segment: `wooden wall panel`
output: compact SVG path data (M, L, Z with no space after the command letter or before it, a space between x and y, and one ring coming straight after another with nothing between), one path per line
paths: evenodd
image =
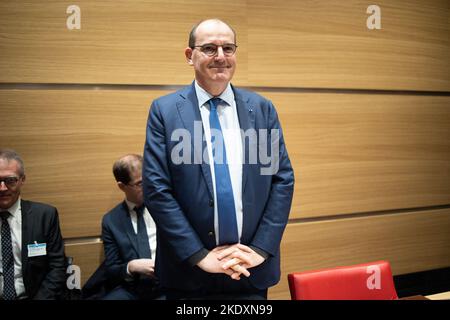
M306 1L288 0L281 3L271 0L248 0L248 41L249 51L248 80L250 84L274 87L318 87L450 91L450 81L449 4L447 0L424 1L418 0L383 0L375 2L381 9L381 30L370 30L366 27L367 7L372 3L358 0L337 2L332 0L318 1Z
M207 17L217 16L227 21L236 29L238 36L238 67L234 82L241 85L284 87L318 87L450 91L449 62L449 6L446 0L420 1L382 1L377 3L382 9L382 30L368 30L366 24L368 3L355 0L338 3L331 1L284 1L282 6L274 0L214 1L198 0L194 2L153 0L141 1L78 1L81 11L81 30L67 30L66 25L68 4L57 1L41 1L9 0L0 2L0 82L78 83L175 84L185 84L191 81L194 72L186 64L183 53L190 29L194 23Z
M450 203L450 111L450 97L401 95L288 93L260 92L272 100L277 108L283 128L288 150L295 172L296 179L295 192L290 218L300 218L372 211L429 206Z
M278 93L262 93L272 99L278 109L296 176L296 188L290 219L374 211L450 204L450 152L449 133L450 113L448 109L449 97ZM169 91L59 90L1 90L0 96L2 115L4 122L0 145L16 149L25 159L28 179L24 191L24 197L53 204L60 210L63 235L68 238L100 235L100 217L121 199L122 195L115 185L111 170L113 161L123 154L131 152L142 153L148 108L152 100Z
M102 242L93 240L89 242L70 242L65 244L65 250L66 256L69 256L73 258L73 264L80 267L81 275L81 286L85 285L84 284L100 265L104 259L104 255L103 246Z
M2 134L0 138L0 146L13 148L21 154L25 162L27 180L23 190L23 198L54 204L59 209L63 234L64 238L91 236L100 235L100 225L103 214L116 205L124 196L117 187L112 172L113 162L122 155L129 153L142 154L145 138L147 116L150 104L153 99L167 93L163 91L131 91L35 90L0 90L0 106L2 117Z
M184 50L187 46L189 33L195 23L208 17L217 17L229 22L239 34L240 65L235 75L235 82L246 83L246 38L247 31L246 2L238 0L224 0L216 1L198 0L194 2L179 0L170 1L162 0L82 0L74 2L81 8L81 30L68 30L66 26L67 8L72 3L53 0L30 1L24 0L2 0L0 4L0 82L75 83L154 84L186 84L193 80L193 69L187 65L184 55Z
M279 284L271 289L269 295L270 299L290 299L287 278L287 273L369 262L379 260L389 260L394 275L403 274L450 266L450 209L445 209L353 218L292 224L288 225L281 244L282 274Z

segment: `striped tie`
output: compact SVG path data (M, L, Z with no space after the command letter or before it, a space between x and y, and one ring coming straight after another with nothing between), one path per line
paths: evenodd
M228 244L233 244L239 241L236 218L235 206L232 186L226 154L225 144L220 123L218 118L217 107L222 99L219 98L214 98L210 100L210 117L209 117L211 132L211 141L213 152L214 170L217 200L219 235L219 245Z

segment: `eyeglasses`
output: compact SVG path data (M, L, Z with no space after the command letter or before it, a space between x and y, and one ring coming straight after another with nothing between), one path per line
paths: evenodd
M197 46L192 47L192 49L196 48L200 48L200 51L207 55L208 56L214 56L216 55L218 51L218 47L222 47L223 54L226 56L232 56L235 52L237 48L237 45L233 44L228 44L218 45L211 43L207 43L209 44L205 44Z
M20 179L21 178L15 177L7 177L3 178L0 178L0 186L2 182L9 188L13 188L16 187Z
M139 181L135 183L129 183L126 185L133 187L138 187L138 188L142 187L142 183L143 183L141 179L140 181Z

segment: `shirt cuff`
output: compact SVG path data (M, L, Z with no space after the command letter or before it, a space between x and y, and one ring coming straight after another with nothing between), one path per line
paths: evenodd
M187 259L188 264L193 267L194 266L196 265L203 259L207 256L209 252L207 249L203 248L197 252Z

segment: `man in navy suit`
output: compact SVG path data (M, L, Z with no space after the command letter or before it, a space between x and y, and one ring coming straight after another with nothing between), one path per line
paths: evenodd
M154 272L154 256L156 249L156 227L152 218L143 204L142 179L142 156L132 154L121 157L113 164L113 172L119 188L125 195L125 199L103 217L102 226L102 236L105 254L105 260L104 264L109 286L116 287L102 298L108 300L120 300L153 299L159 297L158 284Z
M0 300L32 299L37 300L52 300L59 299L65 285L66 275L64 245L61 234L57 209L50 205L21 199L20 195L21 189L25 182L25 172L23 160L14 150L6 149L0 149L0 227L1 231L0 238L1 242L0 269Z
M195 80L190 86L153 101L148 118L143 170L144 202L149 209L158 227L158 246L156 256L156 272L169 299L267 299L267 289L280 280L280 259L279 246L287 222L293 196L294 176L275 109L271 102L258 94L236 88L230 84L236 65L236 34L230 26L216 18L200 22L192 29L185 53L188 64L194 68Z

